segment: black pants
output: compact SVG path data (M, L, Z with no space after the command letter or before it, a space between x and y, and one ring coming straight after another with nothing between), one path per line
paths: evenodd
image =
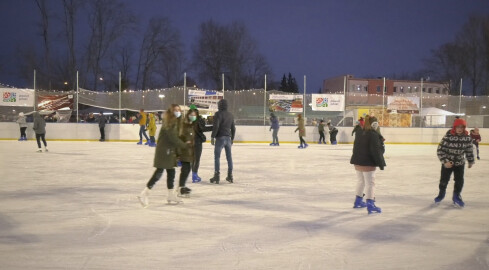
M305 146L306 143L302 136L299 136L300 140L300 144L303 145L304 144Z
M454 166L451 168L446 168L442 165L441 171L441 175L440 179L439 188L441 191L445 191L446 189L452 173L453 171L454 177L454 193L456 193L460 194L462 191L464 183L464 167L466 166Z
M106 127L100 127L101 140L105 140L105 133L104 128Z
M272 135L272 139L273 139L272 143L277 144L279 144L278 135L278 133L279 129L277 128L278 129L273 129Z
M479 159L479 142L475 142L474 140L473 144L474 144L476 148L477 156Z
M157 168L149 181L148 181L147 186L149 189L153 189L152 188L161 177L162 176L165 169L161 168ZM170 169L166 169L167 171L167 187L168 189L172 189L174 188L175 170L174 168Z
M25 132L27 128L28 127L20 127L21 138L22 137L26 137L26 132Z
M200 161L202 153L202 149L203 149L202 143L199 143L195 142L194 147L194 160L192 166L192 172L194 173L198 173L198 170L200 165Z
M41 148L41 144L40 139L42 139L44 146L47 147L47 144L45 138L45 133L41 134L37 134L36 132L36 141L37 139L38 148Z
M182 165L180 174L179 183L179 187L184 187L186 183L186 181L190 173L191 169L191 163L189 162L185 162L181 161Z
M334 142L336 142L336 138L337 132L334 132L330 133L330 139L331 143Z
M324 131L319 131L320 136L319 141L319 142L323 141L321 142L326 143L325 140L325 136Z

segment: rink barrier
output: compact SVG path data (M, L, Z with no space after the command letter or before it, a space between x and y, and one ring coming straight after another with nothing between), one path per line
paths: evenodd
M438 144L449 128L393 128L381 127L382 134L386 140L385 144ZM47 123L46 130L46 139L50 141L98 141L100 137L99 129L97 124L55 123ZM272 139L272 132L269 131L269 126L236 126L236 131L235 143L270 143ZM139 141L139 125L135 124L107 124L105 130L107 142L135 142ZM19 127L17 123L11 122L0 122L0 140L17 140L20 135ZM299 140L298 133L295 133L296 126L281 126L278 135L281 144L298 144ZM337 137L338 144L352 144L354 137L350 135L354 127L337 127L339 131ZM307 126L305 140L309 143L314 144L318 142L319 138L317 127L311 126ZM480 131L482 139L481 145L489 145L489 128L481 128ZM35 140L35 135L32 129L32 123L28 123L28 127L26 131L28 140ZM207 140L208 144L210 141L210 132L206 132ZM329 137L326 133L326 140L329 141ZM157 125L159 130L161 125Z

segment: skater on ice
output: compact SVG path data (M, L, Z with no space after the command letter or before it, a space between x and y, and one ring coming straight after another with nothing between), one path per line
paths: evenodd
M191 142L190 141L186 142L181 141L178 135L178 125L177 123L178 119L181 115L181 110L179 105L173 104L165 113L163 117L163 121L158 138L158 142L156 147L154 161L154 166L156 169L154 173L148 182L145 188L138 197L139 200L144 207L149 206L149 193L150 191L163 174L165 169L167 173L167 186L168 192L167 203L178 203L182 202L174 190L175 168L177 166L176 149L186 149Z
M303 149L308 147L308 145L303 138L304 137L306 136L306 132L304 120L302 116L302 114L298 114L297 118L298 124L297 128L296 128L295 132L299 131L300 146L298 146L299 149Z
M330 137L330 141L332 145L336 145L337 143L336 136L338 132L338 129L336 127L332 126L330 122L327 123L327 124L329 131Z
M149 121L148 122L148 133L150 138L150 142L148 145L151 147L156 147L156 143L155 138L157 128L156 123L155 115L153 113L149 113L148 116Z
M33 113L34 120L33 129L36 135L36 139L38 147L37 153L38 152L42 152L40 139L41 140L43 141L44 147L45 152L48 152L47 144L45 138L46 131L45 126L46 128L46 123L43 117L41 117L40 113L36 111L36 112Z
M478 129L477 127L471 130L470 131L470 135L476 151L478 161L479 159L480 161L479 150L479 142L481 141L481 137L479 131L479 127Z
M23 112L20 112L16 121L19 125L20 129L20 137L18 141L27 141L26 135L26 131L27 127L26 118Z
M191 109L187 113L186 117L180 117L178 121L179 125L179 138L184 142L191 142L185 146L188 147L179 148L177 152L177 156L181 163L181 168L180 175L179 179L178 196L185 197L190 196L191 189L186 186L186 182L189 175L191 171L191 164L194 159L194 138L195 134L194 130L193 123L197 119L197 115L195 111Z
M101 136L99 140L100 142L104 142L105 140L105 126L107 119L106 121L105 115L104 117L102 110L99 114L98 122L100 133Z
M223 99L218 102L218 110L214 117L213 130L211 136L211 144L214 145L214 176L210 180L211 183L219 184L220 180L220 157L223 147L225 151L228 167L228 171L226 179L229 183L233 183L233 167L232 154L231 150L232 146L235 136L236 129L235 128L234 117L228 110L228 104L227 100Z
M360 121L356 121L355 126L352 132L352 136L358 132L362 130L363 126L360 123Z
M140 109L140 111L137 119L140 127L139 134L140 141L136 144L141 145L142 145L142 140L143 134L146 140L146 141L145 145L149 145L149 139L146 133L147 125L147 115L144 111L144 109Z
M455 206L464 207L465 203L462 199L461 194L464 184L464 178L465 158L468 162L468 168L471 168L474 164L474 159L472 143L472 139L466 130L466 123L464 119L459 118L454 121L452 129L448 131L439 144L437 151L437 156L441 163L441 173L439 185L439 195L434 199L435 203L440 203L444 198L446 194L446 190L452 173L454 174L454 187L452 200Z
M378 122L371 123L370 117L366 116L365 119L364 129L356 133L353 149L353 154L350 163L354 165L357 177L356 194L353 208L364 208L366 207L369 214L376 212L381 214L381 209L375 205L375 177L376 167L379 167L382 171L386 165L383 155L384 151L383 141L380 135L375 131L378 126ZM363 200L364 194L366 198L366 204Z
M278 133L280 127L279 125L279 121L275 114L272 111L270 114L270 121L271 125L269 131L272 131L273 129L272 136L272 143L269 145L272 146L279 146Z
M192 165L192 183L201 182L201 177L198 176L198 172L200 165L200 161L202 153L203 148L203 144L207 139L204 132L212 131L213 126L206 126L206 121L200 115L198 110L196 106L192 104L189 108L194 111L196 115L196 119L192 122L194 131L194 157Z
M324 120L320 120L319 124L318 125L318 131L320 136L319 138L319 142L317 143L322 144L320 143L326 144L324 130L325 132L325 127Z

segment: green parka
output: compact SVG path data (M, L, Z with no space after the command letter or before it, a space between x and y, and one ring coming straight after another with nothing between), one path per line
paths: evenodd
M154 167L158 168L167 169L171 169L177 166L176 155L176 148L184 149L188 147L178 136L178 128L176 123L167 127L162 127L158 136L157 146L155 152Z
M195 134L193 125L191 124L185 123L181 123L182 126L181 129L179 137L181 141L186 142L190 141L192 143L185 148L179 148L178 151L178 156L181 162L193 162L194 158L194 138Z

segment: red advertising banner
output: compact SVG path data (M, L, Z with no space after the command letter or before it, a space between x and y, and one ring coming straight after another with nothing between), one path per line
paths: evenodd
M73 95L49 95L47 96L39 96L38 99L38 110L43 110L54 111L62 109L73 109L74 99L73 100Z

